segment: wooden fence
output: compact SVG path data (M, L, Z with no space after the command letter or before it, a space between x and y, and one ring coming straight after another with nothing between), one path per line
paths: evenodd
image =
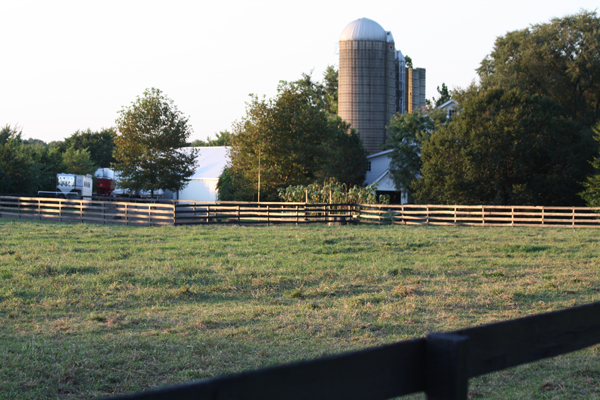
M352 220L354 205L346 204L279 203L233 202L213 202L177 201L175 207L176 224L271 224L292 223L297 224L320 223L336 223L343 224Z
M352 223L422 225L442 225L539 227L600 228L600 208L576 207L492 206L398 205L324 204L296 203L215 202L158 200L129 202L94 200L69 200L61 199L0 196L0 217L47 219L62 221L114 223L151 226L158 225L219 224L277 224L286 223L299 224L318 223L341 224Z
M154 226L161 225L171 225L175 223L174 205L170 203L147 203L113 202L86 200L72 200L53 198L41 198L0 196L0 217L27 219L52 220L70 222L111 223L130 225Z
M472 226L547 227L596 228L600 227L600 208L582 207L515 206L484 206L407 205L356 205L354 216L357 221L361 223L423 225L461 225Z
M600 342L600 301L589 305L446 333L434 333L425 337L340 355L221 377L129 395L121 396L115 399L148 400L207 400L211 399L250 400L300 399L323 400L381 400L425 391L429 400L466 400L470 378L582 349Z

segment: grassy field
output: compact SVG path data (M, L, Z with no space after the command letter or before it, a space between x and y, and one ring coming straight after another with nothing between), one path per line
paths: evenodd
M600 300L600 231L567 229L368 226L186 227L146 228L0 220L0 399L83 399L129 392L389 343L423 335L536 314ZM471 398L492 399L600 399L600 346L476 379L470 381Z

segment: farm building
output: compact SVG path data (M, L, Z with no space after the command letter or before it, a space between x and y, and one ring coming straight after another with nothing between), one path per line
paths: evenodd
M182 200L209 201L217 201L217 182L223 170L229 161L228 147L224 146L215 146L213 147L195 147L200 150L196 163L196 170L189 183L185 188L177 193L165 192L165 198L170 198ZM181 150L186 151L187 147Z
M372 154L367 157L368 161L368 167L365 184L368 185L373 184L377 184L377 193L378 195L382 194L389 195L392 204L406 204L409 202L409 198L405 190L398 190L395 185L389 168L390 162L390 153L394 150L386 150L378 153Z
M386 140L386 127L390 122L391 117L397 113L411 113L415 110L426 105L426 69L407 67L406 59L400 50L396 50L393 35L376 22L367 18L360 18L347 25L342 32L339 41L339 94L338 115L358 131L369 154L380 153Z

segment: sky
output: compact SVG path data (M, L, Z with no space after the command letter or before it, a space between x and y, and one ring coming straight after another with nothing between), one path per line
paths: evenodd
M491 52L496 38L509 32L585 10L598 10L598 0L506 0L501 2L460 0L447 1L427 0L266 1L118 0L89 1L43 0L0 0L0 126L18 126L24 139L33 138L47 142L64 139L80 129L96 131L114 126L120 110L129 105L148 88L157 87L186 115L193 130L190 140L213 138L217 132L230 129L234 122L244 117L250 94L273 98L280 80L292 81L309 72L319 82L327 65L338 65L337 47L340 34L347 24L359 18L370 18L392 33L398 50L412 58L414 66L426 69L427 98L437 97L436 88L444 82L449 88L466 87L477 78L475 71L484 57Z

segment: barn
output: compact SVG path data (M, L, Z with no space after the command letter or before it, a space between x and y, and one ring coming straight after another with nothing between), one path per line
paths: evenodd
M385 150L368 156L368 170L366 174L366 178L365 185L376 184L377 186L376 194L378 195L385 194L390 196L390 200L391 204L405 204L409 203L409 198L405 190L398 190L394 184L390 169L390 153L394 150Z

